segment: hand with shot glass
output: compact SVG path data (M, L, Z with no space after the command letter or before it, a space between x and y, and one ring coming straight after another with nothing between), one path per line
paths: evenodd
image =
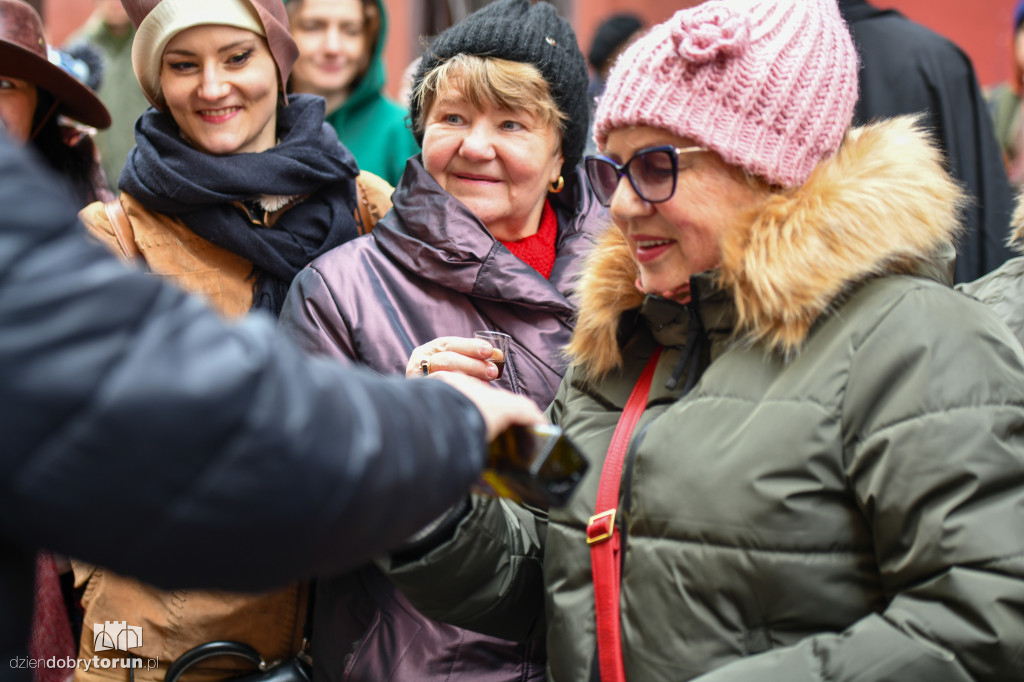
M501 332L490 330L474 331L474 338L486 341L493 349L489 359L496 366L498 373L496 378L500 379L503 373L509 357L511 342L511 337L507 334Z
M439 371L448 371L464 374L488 382L500 379L509 360L511 337L504 333L490 330L474 331L474 338L458 337L440 337L414 349L408 360L406 368L406 376L410 378L426 376Z

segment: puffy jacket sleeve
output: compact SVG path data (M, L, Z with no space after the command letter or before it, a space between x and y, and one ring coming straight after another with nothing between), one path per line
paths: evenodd
M417 608L427 616L468 629L509 640L524 641L541 636L545 633L543 556L547 527L546 516L505 500L485 498L473 495L471 510L458 526L452 538L417 560L404 562L388 557L378 564ZM564 396L570 381L571 368L547 413L548 418L556 424L560 418Z
M284 332L301 347L309 353L331 357L347 364L357 358L350 325L320 272L312 266L306 266L293 280L279 318L279 325Z
M319 571L355 566L395 545L461 498L482 467L485 447L483 419L470 402L442 382L387 380L322 359L309 359L278 332L270 320L252 317L230 327L198 300L121 264L97 244L89 242L55 179L31 166L25 153L0 140L0 369L0 535L7 544L48 547L165 586L201 586L256 589Z
M860 620L843 632L809 637L793 647L781 648L735 662L698 678L702 682L785 680L792 682L926 682L1001 682L1024 679L1024 396L1024 373L1021 350L1009 331L978 303L930 286L909 293L861 340L850 369L843 413L847 473L851 490L873 533L882 586L891 599L883 611Z
M417 560L401 563L393 557L378 563L415 607L427 616L471 630L507 640L526 641L543 635L545 626L542 557L546 526L545 520L519 505L500 499L485 498L473 495L469 512L460 522L451 539Z

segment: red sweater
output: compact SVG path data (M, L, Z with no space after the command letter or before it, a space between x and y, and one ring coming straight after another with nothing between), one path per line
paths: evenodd
M554 265L556 256L555 245L557 234L557 218L549 201L545 201L538 231L534 234L521 240L512 242L506 241L501 241L513 254L539 272L545 279L549 279Z

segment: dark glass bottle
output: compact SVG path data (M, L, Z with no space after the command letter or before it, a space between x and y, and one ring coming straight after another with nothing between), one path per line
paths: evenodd
M488 464L477 492L505 497L544 509L563 506L567 503L588 468L588 462L562 432L561 427L549 425L514 426L501 433L490 445Z

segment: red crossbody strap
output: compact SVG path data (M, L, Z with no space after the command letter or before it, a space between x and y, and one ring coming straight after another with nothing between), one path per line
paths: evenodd
M631 393L617 424L604 462L595 505L595 515L590 518L587 528L587 542L590 547L594 588L598 657L602 682L626 682L622 653L620 611L620 535L614 532L622 470L630 439L646 405L653 377L662 350L659 346L652 355Z

